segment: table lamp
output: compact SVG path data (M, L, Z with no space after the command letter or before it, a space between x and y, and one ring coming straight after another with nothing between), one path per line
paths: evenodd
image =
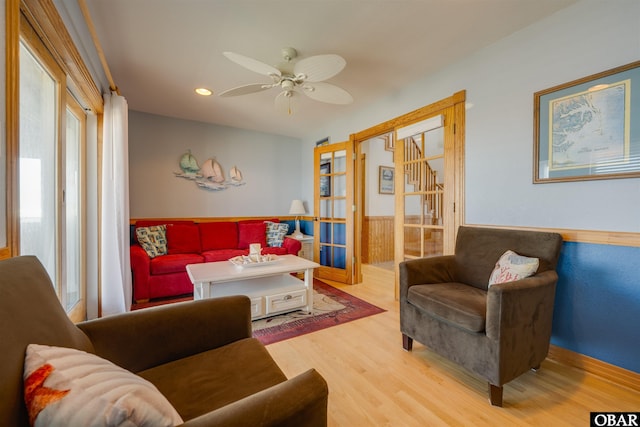
M297 199L292 201L289 212L290 215L296 215L295 222L295 230L291 237L298 238L302 238L303 234L300 230L300 223L298 218L300 214L301 215L307 214L302 201Z

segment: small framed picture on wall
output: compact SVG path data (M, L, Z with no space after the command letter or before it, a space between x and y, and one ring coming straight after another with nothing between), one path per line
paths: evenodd
M329 143L329 137L326 137L316 142L316 147L328 145Z
M394 176L394 168L386 166L379 166L379 194L394 194L394 185L395 181Z

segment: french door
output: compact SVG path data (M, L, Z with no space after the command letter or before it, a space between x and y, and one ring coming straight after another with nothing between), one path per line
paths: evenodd
M396 140L394 156L396 197L395 202L395 264L411 259L453 254L457 227L463 222L464 136L464 92L448 98L421 117L420 121L396 128Z
M84 320L86 314L84 256L84 156L86 113L66 90L66 76L26 20L22 18L19 51L20 72L19 79L19 100L18 189L19 211L18 246L20 255L35 255L46 269L62 304L73 321Z
M466 91L460 91L449 97L362 131L353 136L358 154L362 155L362 143L374 139L385 138L385 149L393 152L394 174L393 190L395 197L393 203L394 221L393 230L383 228L384 235L373 236L369 234L364 237L369 243L384 239L386 244L393 240L396 299L398 295L399 271L397 267L400 262L414 258L453 254L457 229L464 221L464 152ZM363 229L364 202L366 193L364 172L367 160L363 155L359 173L357 210L360 212L354 238L362 242L364 233L372 231ZM355 260L360 261L362 249L356 245ZM359 262L353 268L358 273Z
M396 171L400 177L399 206L401 210L396 212L396 220L402 229L399 237L403 240L401 260L443 255L450 243L445 236L453 236L452 232L445 232L452 227L453 219L448 208L452 201L449 190L453 187L452 182L454 175L451 168L446 168L445 147L446 143L445 112L406 128L397 129L396 135L398 142L396 149Z
M315 148L314 161L314 245L315 261L321 265L316 270L316 277L348 284L353 284L353 221L354 217L353 208L353 181L354 166L353 141L348 141Z

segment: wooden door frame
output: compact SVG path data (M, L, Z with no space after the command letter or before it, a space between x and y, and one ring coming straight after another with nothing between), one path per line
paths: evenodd
M355 158L360 160L362 153L361 143L378 136L392 132L399 128L418 122L436 114L440 111L450 107L454 107L454 168L455 178L453 186L453 199L450 208L454 229L454 234L449 240L455 241L458 226L462 224L464 219L464 152L465 130L465 111L466 91L463 90L455 93L451 96L351 135L350 139L354 142ZM355 284L362 282L361 268L362 246L362 225L364 221L364 197L355 197L354 239L354 256L356 260L353 267ZM356 161L354 173L356 196L365 191L361 168L364 167L360 161ZM446 243L444 249L445 253L453 253L453 245ZM399 274L396 270L396 281L395 285L397 298ZM394 164L397 161L394 151Z

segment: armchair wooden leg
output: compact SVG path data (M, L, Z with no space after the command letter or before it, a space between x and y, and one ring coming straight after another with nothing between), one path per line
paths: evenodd
M403 346L404 350L409 351L413 350L412 349L413 339L410 337L404 334L402 334Z
M488 383L489 389L489 396L491 404L494 406L502 407L503 397L503 387L501 386L496 386L492 384Z

